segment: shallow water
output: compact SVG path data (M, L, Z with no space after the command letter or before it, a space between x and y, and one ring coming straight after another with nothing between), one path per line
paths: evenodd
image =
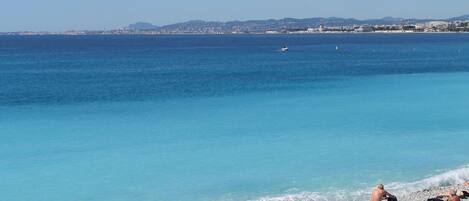
M392 190L399 192L459 182L469 178L467 147L469 126L469 73L468 34L425 34L393 35L356 35L266 36L172 36L0 37L0 138L0 193L10 201L35 200L41 201L110 200L267 200L324 200L338 200L363 199L368 189L379 182L389 184ZM285 43L291 47L288 54L279 53L278 48Z

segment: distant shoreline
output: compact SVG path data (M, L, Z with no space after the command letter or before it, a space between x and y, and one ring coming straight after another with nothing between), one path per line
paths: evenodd
M109 33L101 34L97 33L83 34L59 33L0 33L0 36L181 36L185 35L190 36L231 36L256 35L260 36L265 35L263 36L288 35L336 35L347 34L351 35L360 34L365 34L370 35L377 34L375 35L382 34L415 34L469 34L469 32L320 32L316 33L225 33L221 34L213 33L157 33L159 34L153 33L125 33L120 34L116 33Z

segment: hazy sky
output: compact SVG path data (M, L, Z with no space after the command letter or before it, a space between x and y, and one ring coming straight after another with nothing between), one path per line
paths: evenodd
M409 17L424 18L441 18L469 14L469 0L339 0L200 0L0 0L0 31L38 30L81 30L86 29L95 30L119 28L138 21L150 22L159 25L185 21L195 19L224 21L231 20L262 19L292 17L300 18L315 17L352 17L361 19L368 18L378 18L389 16L411 18Z

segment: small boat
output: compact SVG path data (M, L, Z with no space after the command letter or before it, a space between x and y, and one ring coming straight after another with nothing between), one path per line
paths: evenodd
M285 46L281 48L281 52L286 52L290 49L286 46Z

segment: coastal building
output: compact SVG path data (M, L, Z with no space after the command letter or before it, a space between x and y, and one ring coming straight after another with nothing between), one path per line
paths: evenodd
M374 31L373 27L365 25L361 25L363 26L360 26L354 29L354 32L372 32Z
M315 28L308 28L306 32L309 33L313 33L317 32Z
M430 32L443 32L448 31L449 25L450 27L450 22L444 21L431 21L427 23L427 29L426 27L425 31Z
M264 33L269 34L279 34L280 32L279 31L275 31L269 30Z
M318 29L319 32L324 32L325 30L325 28L323 24L321 24Z

